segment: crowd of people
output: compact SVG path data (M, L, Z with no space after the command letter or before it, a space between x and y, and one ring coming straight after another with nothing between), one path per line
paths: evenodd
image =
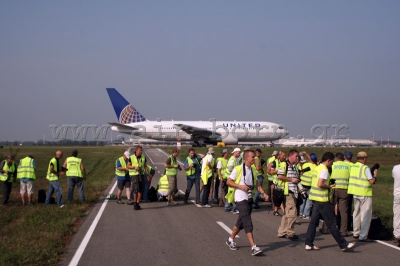
M353 155L350 151L334 153L325 152L320 161L316 154L291 150L287 153L283 151L274 151L266 161L261 158L262 151L258 148L254 151L248 146L242 152L240 148L234 148L230 153L227 148L222 150L221 156L216 158L214 148L210 146L206 154L196 154L195 149L190 149L182 166L188 182L182 204L189 204L189 197L194 184L195 190L195 203L200 207L209 208L217 204L227 212L238 214L238 219L226 244L233 250L237 249L234 239L240 230L244 230L252 248L252 255L258 255L261 251L254 242L251 212L260 208L260 200L271 202L274 216L281 216L281 221L276 237L296 240L295 223L297 218L310 219L305 242L305 250L320 250L314 244L316 229L321 218L324 222L319 231L324 234L331 233L341 250L353 249L357 242L348 242L345 238L350 237L365 242L374 241L368 237L372 213L372 187L378 176L378 170L367 166L368 154L361 151L356 156L356 161L352 163ZM128 205L133 205L133 210L141 210L140 202L149 201L149 189L155 170L148 164L142 147L137 145L133 154L126 150L115 162L115 171L117 178L117 204L124 204L121 193L125 190ZM75 186L78 188L79 202L85 202L84 183L86 176L86 171L77 150L73 150L71 156L67 158L61 167L60 160L64 154L59 149L49 163L46 177L49 182L49 187L44 203L49 204L55 191L57 205L63 209L62 189L58 178L65 174L68 178L68 200L72 202ZM20 160L18 166L10 154L0 165L0 179L3 189L3 205L7 206L13 181L19 178L22 206L32 204L36 166L35 158L30 155ZM177 158L180 149L175 148L164 164L165 171L157 184L158 201L166 200L167 206L179 205L174 198L177 192L177 179L178 171L182 170ZM396 165L393 169L394 186L393 225L395 238L400 241L400 165ZM267 183L265 192L263 188L265 174Z

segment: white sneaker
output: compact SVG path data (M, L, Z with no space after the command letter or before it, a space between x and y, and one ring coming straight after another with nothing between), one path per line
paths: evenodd
M305 250L309 251L312 250L320 250L320 248L316 246L313 246L305 245Z
M205 204L207 205L202 205L203 208L211 208L211 205L209 204Z
M226 246L227 244L231 250L237 250L236 244L234 241L230 241L229 239L229 237L226 242Z
M237 210L233 211L233 214L239 214L239 212L240 211Z
M347 247L340 249L343 251L344 251L354 248L356 244L356 242L352 242L348 244Z
M59 209L60 208L63 208L64 206L65 205L60 205Z
M257 246L253 248L252 249L252 256L254 256L259 254L263 251L258 247Z

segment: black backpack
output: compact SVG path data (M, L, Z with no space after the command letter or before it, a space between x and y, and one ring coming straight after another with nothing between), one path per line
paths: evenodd
M379 216L374 216L371 218L371 222L369 231L368 236L370 239L377 240L389 240L391 239L391 235L389 231L382 222Z
M153 202L153 201L157 201L157 193L156 189L152 186L149 190L148 195L148 199Z
M43 189L39 189L38 192L38 203L45 203L46 197L46 191Z

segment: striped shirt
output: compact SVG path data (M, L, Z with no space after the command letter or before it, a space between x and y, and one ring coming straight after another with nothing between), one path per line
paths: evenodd
M287 172L286 177L291 178L298 178L297 170L296 169L295 165L293 165L291 166L287 161ZM289 191L293 192L296 196L297 194L297 184L290 182L288 182L288 185ZM281 169L283 168L279 168L278 171L277 175L281 175L285 176L285 172ZM283 189L282 187L281 189Z

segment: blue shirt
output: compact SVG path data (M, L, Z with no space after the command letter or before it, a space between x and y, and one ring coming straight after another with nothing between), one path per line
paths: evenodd
M129 172L128 172L124 175L126 176L117 176L117 180L130 180ZM117 159L116 168L122 167L119 159L118 161ZM125 160L126 164L128 161L129 160Z
M199 156L197 156L197 161L196 158L191 158L195 166L196 171L195 172L193 175L186 177L193 179L199 178L201 174L201 165L197 162L199 162L203 159ZM188 159L189 158L186 158L184 163L184 167L188 167L189 166Z

